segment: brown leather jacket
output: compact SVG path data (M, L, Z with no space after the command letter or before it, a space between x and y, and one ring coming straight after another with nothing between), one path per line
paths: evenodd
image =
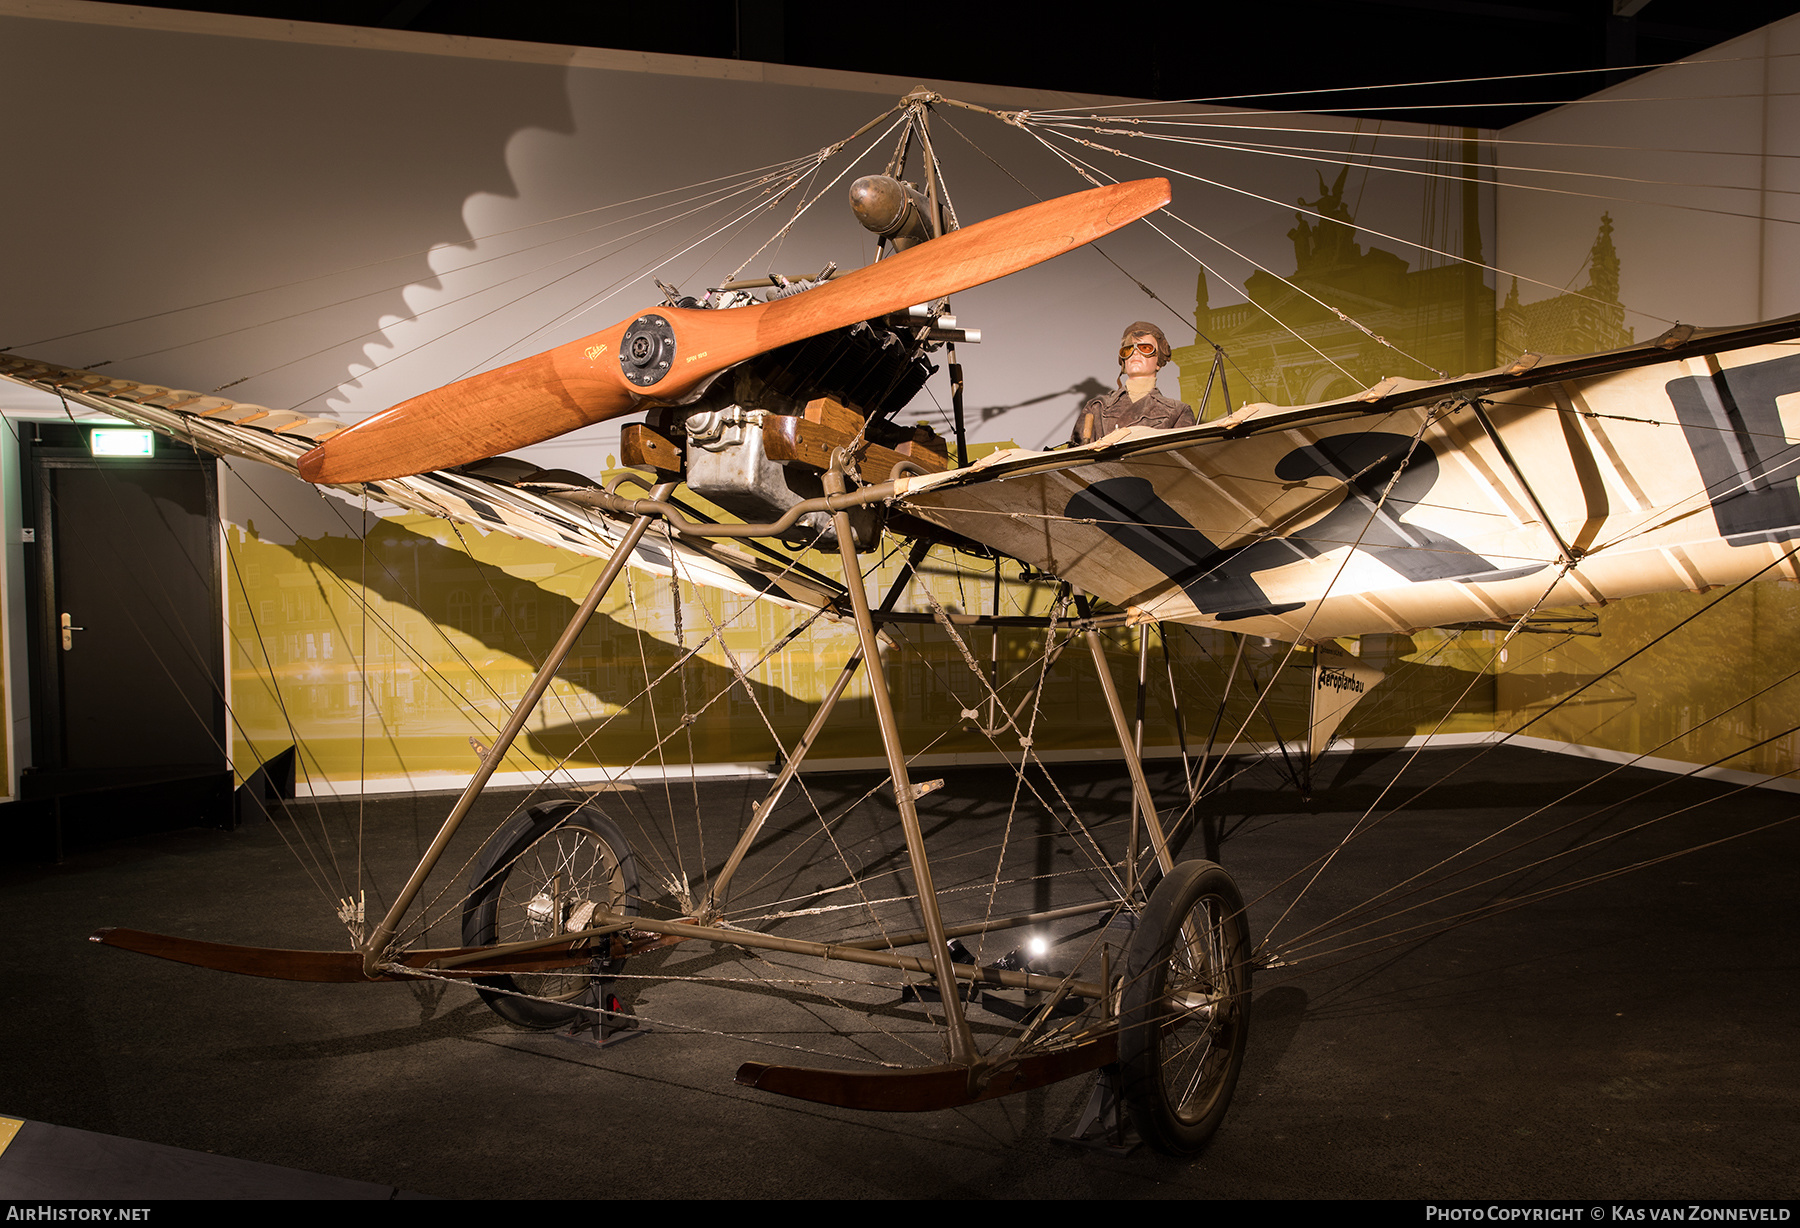
M1139 426L1166 429L1196 425L1195 415L1187 404L1171 401L1154 388L1138 401L1132 402L1122 388L1089 400L1077 417L1070 443L1079 444L1092 442L1122 427Z

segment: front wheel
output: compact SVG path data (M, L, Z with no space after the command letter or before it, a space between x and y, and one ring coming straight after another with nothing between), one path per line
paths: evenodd
M1157 885L1128 945L1122 990L1119 1046L1122 1095L1141 1136L1160 1152L1180 1156L1197 1155L1217 1129L1227 1109L1240 1072L1247 1040L1250 997L1250 939L1242 897L1231 875L1214 862L1196 860L1180 863Z
M636 866L628 844L616 825L590 807L567 801L537 806L506 824L490 839L477 860L462 917L464 945L475 946L548 938L589 927L596 913L638 914ZM571 1004L587 994L600 967L482 978L477 984L478 992L491 1009L515 1025L542 1030L567 1026L588 1013Z

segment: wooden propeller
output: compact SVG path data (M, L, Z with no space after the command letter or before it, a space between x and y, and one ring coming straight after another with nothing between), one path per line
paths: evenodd
M995 280L1099 238L1169 203L1169 181L1158 178L1111 185L1051 200L964 227L808 291L772 302L725 310L654 307L600 332L423 394L331 436L299 459L300 474L313 483L340 484L375 481L467 464L631 412L644 401L675 401L718 372L769 350Z

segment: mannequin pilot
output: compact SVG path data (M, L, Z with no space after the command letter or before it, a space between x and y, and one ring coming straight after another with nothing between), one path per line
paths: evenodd
M1112 392L1090 399L1077 417L1070 441L1074 444L1090 443L1122 427L1141 426L1165 429L1195 425L1196 417L1188 405L1165 398L1156 387L1157 372L1168 362L1171 351L1163 331L1154 324L1141 321L1132 323L1123 333L1119 352L1120 386Z

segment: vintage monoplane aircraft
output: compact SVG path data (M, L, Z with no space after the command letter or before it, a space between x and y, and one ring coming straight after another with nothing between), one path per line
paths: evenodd
M675 296L593 335L430 392L354 426L8 357L0 373L161 430L215 453L255 457L325 483L609 559L404 886L351 952L253 949L112 928L95 941L206 967L296 980L362 982L432 977L472 981L498 1013L527 1027L622 1021L609 986L633 958L679 943L713 943L898 973L934 1005L943 1059L866 1071L749 1063L738 1079L771 1092L856 1108L921 1111L970 1103L1113 1067L1134 1125L1158 1149L1192 1155L1224 1117L1245 1051L1253 948L1243 899L1229 872L1211 861L1181 860L1168 806L1153 795L1101 644L1104 629L1168 621L1324 646L1335 637L1469 623L1519 626L1544 609L1777 576L1799 580L1800 497L1781 399L1800 393L1800 316L1728 330L1676 327L1652 341L1608 353L1565 358L1527 354L1498 369L1433 381L1389 380L1354 395L1302 407L1253 406L1176 431L1127 427L1081 447L1003 451L955 466L943 441L891 420L923 382L927 347L966 336L943 309L948 296L1046 260L1156 212L1171 196L1164 179L1106 185L952 230L934 195L890 177L860 183L858 201L889 254L844 276L723 288L704 304ZM915 539L909 572L933 539L1018 561L1064 585L1055 611L1027 621L1061 644L1085 640L1133 787L1132 823L1104 850L1083 828L1069 838L1092 849L1097 898L1052 912L956 911L939 892L910 770L881 668L866 671L899 818L916 924L827 941L750 928L729 916L730 884L861 663L881 659L883 629L905 616L867 592L860 560L890 532ZM609 589L631 564L851 620L858 645L720 868L655 909L619 827L573 800L530 808L493 834L469 874L460 948L419 948L403 940L428 877ZM501 454L586 424L643 411L624 438L626 473L607 484L506 460ZM966 963L959 940L1075 917L1125 920L1084 930L1045 960L1019 952ZM987 731L1030 760L1029 696L988 709ZM747 549L761 541L837 552L843 588L791 565L796 553ZM1004 620L934 607L926 614L974 666L965 631ZM970 992L1016 995L1009 1026L984 1047L1000 1003ZM682 484L740 520L701 516L675 493Z

